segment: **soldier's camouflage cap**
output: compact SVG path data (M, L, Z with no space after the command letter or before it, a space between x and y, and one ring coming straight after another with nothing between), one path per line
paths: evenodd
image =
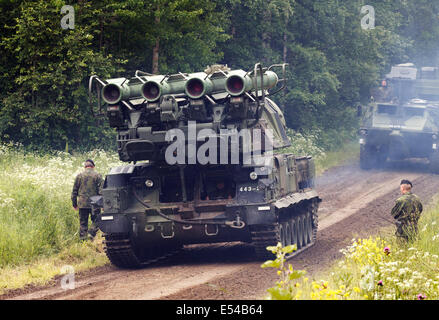
M87 163L90 163L94 168L95 165L93 161L94 160L88 159L85 161L85 165L87 165Z
M400 184L402 185L405 184L410 185L411 188L412 186L412 184L409 180L403 179Z

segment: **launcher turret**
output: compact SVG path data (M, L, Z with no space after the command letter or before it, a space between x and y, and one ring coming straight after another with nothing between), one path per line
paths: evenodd
M95 206L103 208L96 222L105 237L105 251L112 264L123 268L139 268L164 258L188 244L234 242L239 241L250 243L254 247L256 258L263 260L273 259L273 254L265 249L280 242L283 246L296 245L299 253L313 245L317 234L317 211L320 200L314 188L315 170L314 160L308 156L271 152L290 145L282 111L269 97L285 87L286 64L266 68L257 63L251 71L232 70L225 66L214 65L201 72L153 75L137 71L133 77L102 80L93 75L89 81L90 94L95 83L98 87L98 102L103 101L106 108L110 126L116 129L119 155L121 160L132 163L114 168L106 176L101 199L96 199ZM282 78L275 72L276 68L281 70Z
M285 74L286 64L272 66L264 69L259 63L250 71L234 70L222 65L213 65L202 72L161 75L153 75L138 71L132 78L120 78L101 80L95 76L90 77L90 91L95 80L98 86L98 95L105 102L110 126L118 131L118 149L121 161L164 160L166 149L171 143L168 132L173 129L179 129L188 137L190 125L194 127L193 132L197 138L200 131L204 130L217 134L221 134L224 139L230 138L224 131L230 132L257 128L265 132L269 129L273 132L272 149L282 148L289 145L285 130L285 123L281 109L267 97L285 88ZM282 70L282 80L273 70L277 68ZM261 145L261 151L266 147Z

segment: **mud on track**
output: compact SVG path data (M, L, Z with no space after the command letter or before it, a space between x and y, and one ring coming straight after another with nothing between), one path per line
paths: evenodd
M260 268L261 263L252 259L252 249L248 244L236 243L201 245L188 246L176 256L158 265L139 270L122 270L109 266L97 269L76 277L76 289L64 291L61 287L59 278L49 287L28 289L15 291L0 297L8 299L136 299L163 300L196 299L200 300L213 299L261 299L277 279L274 271ZM430 175L424 163L405 162L392 164L382 170L361 171L356 163L333 168L319 177L317 189L323 201L319 210L319 230L317 242L314 246L290 260L294 268L307 270L310 277L318 271L325 269L336 259L341 257L339 250L349 244L353 237L375 234L383 227L391 224L389 213L399 193L399 183L401 179L410 179L414 185L414 193L419 195L424 204L428 203L434 194L439 193L439 175Z

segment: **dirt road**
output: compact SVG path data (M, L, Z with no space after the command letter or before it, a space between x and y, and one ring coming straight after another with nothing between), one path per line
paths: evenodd
M144 299L152 300L207 299L261 299L276 280L275 271L260 268L261 263L253 260L249 244L233 243L229 244L201 245L187 247L175 257L159 265L139 270L120 270L110 265L77 277L74 290L63 290L58 282L47 288L33 288L26 291L11 293L0 298L21 299ZM390 225L389 212L399 194L399 183L401 179L410 179L414 185L414 192L420 196L424 204L428 203L434 194L439 193L439 176L429 174L424 163L407 163L395 164L382 170L361 171L356 163L330 169L318 179L318 192L323 201L319 210L319 230L317 244L289 261L295 269L306 269L311 278L316 272L328 267L333 261L341 256L339 250L349 244L353 237L376 234L381 227Z

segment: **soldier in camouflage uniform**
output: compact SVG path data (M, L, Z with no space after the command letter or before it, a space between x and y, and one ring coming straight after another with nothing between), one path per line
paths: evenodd
M80 225L79 235L81 240L87 240L87 232L92 239L96 235L97 229L95 222L99 213L99 209L93 210L91 204L90 197L102 194L103 180L100 174L94 170L95 165L91 159L85 161L85 170L76 176L71 196L72 204L75 210L79 209ZM88 222L89 216L91 216L92 224L89 231L88 228Z
M422 212L423 208L422 204L418 196L417 196L411 192L412 187L412 183L407 180L402 180L401 183L400 188L402 195L401 197L397 199L396 203L391 212L392 215L396 221L396 235L399 239L407 241L413 241L417 234L417 227L418 221Z

